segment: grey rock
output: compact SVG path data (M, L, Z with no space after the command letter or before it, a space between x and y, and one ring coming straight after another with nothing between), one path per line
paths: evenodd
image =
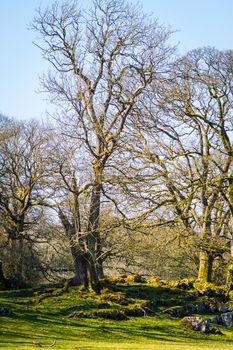
M222 323L225 326L232 327L233 325L233 312L229 312L225 313L221 315Z
M211 323L218 324L222 324L222 319L221 315L215 315L217 316L213 316L210 320Z
M209 333L210 329L210 321L208 318L207 320L203 320L199 323L197 324L196 329L196 330L201 332L204 333Z
M202 313L206 311L206 308L204 304L202 303L197 304L195 305L196 311L196 313Z
M188 316L186 317L185 317L181 320L181 324L186 328L191 329L204 333L209 333L210 331L210 321L209 319L205 320L200 317Z
M209 290L198 290L198 294L201 296L212 297L213 296L213 292Z
M12 315L12 310L8 308L0 306L0 316L8 316Z
M225 305L220 305L218 310L220 313L224 313L231 312L233 311L233 308L231 306Z
M215 304L209 304L208 310L210 314L211 313L213 314L218 311L218 306Z
M192 314L196 312L196 308L195 305L185 305L187 306L180 307L176 307L168 309L165 312L170 314L171 316L179 318L180 317L184 317L184 316Z

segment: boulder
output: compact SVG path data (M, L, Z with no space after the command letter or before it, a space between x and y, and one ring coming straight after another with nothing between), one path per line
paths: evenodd
M208 313L213 314L217 312L218 312L218 306L216 304L212 304L210 303L207 310L208 310Z
M213 323L223 325L228 327L232 327L233 325L233 312L226 312L228 313L224 313L220 315L217 315L211 318L211 323Z
M221 315L222 323L225 326L232 327L233 325L233 312L229 312L225 313Z
M126 315L123 311L114 309L102 309L100 310L96 310L93 315L99 318L109 319L114 320L127 320L127 316Z
M4 307L0 306L0 316L8 316L12 315L12 310L6 307Z
M174 317L180 318L178 317L184 317L185 315L189 315L195 313L196 311L196 307L193 305L185 305L187 306L178 307L180 306L170 308L165 311L167 313Z
M222 313L233 312L233 307L226 305L222 304L224 305L220 305L218 309L219 312Z
M205 320L200 317L188 316L186 317L184 317L181 321L182 326L186 328L190 329L204 333L209 333L210 331L210 321L209 319Z
M210 320L211 323L218 324L222 324L222 320L221 315L215 315L217 316L213 316Z
M220 306L218 301L214 298L205 298L207 297L203 298L203 303L205 307L205 312L209 314L214 314L219 312L219 306Z
M199 303L195 305L196 311L196 313L200 314L198 313L204 313L206 310L205 304L203 303Z

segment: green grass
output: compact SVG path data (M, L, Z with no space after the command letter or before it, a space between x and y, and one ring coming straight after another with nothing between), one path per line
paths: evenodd
M172 318L156 309L154 316L135 317L122 321L118 321L98 319L84 319L67 317L73 312L82 310L89 312L98 309L99 298L92 295L81 295L76 289L72 289L60 296L48 298L38 304L34 303L38 297L33 296L33 290L23 291L0 292L0 305L10 307L13 311L13 315L0 317L0 349L26 349L30 350L42 348L49 349L72 349L80 350L111 349L121 350L125 349L162 350L188 350L193 349L197 350L214 349L224 350L233 349L233 338L232 329L222 328L224 335L205 335L197 332L184 330L180 325L179 320ZM128 298L137 298L135 302L146 297L154 300L159 297L170 301L178 300L183 291L171 291L165 289L133 284L117 287L128 294ZM112 303L111 307L119 307Z

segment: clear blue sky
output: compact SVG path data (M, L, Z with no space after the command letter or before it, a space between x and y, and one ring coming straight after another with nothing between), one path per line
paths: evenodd
M43 6L52 2L52 0L0 0L0 112L4 114L18 118L40 118L44 116L46 108L49 108L45 101L46 95L35 93L39 88L39 77L46 69L46 63L42 60L40 51L32 44L35 34L27 30L27 25L31 22L35 12L35 8L40 4ZM214 46L219 49L233 49L233 0L142 0L143 7L146 12L153 12L161 24L169 25L175 30L179 30L173 36L172 42L179 43L179 49L181 53L191 49L204 46ZM82 3L90 3L91 0L86 1L82 0ZM130 0L134 3L138 0Z

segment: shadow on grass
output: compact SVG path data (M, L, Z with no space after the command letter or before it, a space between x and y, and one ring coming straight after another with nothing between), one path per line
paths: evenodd
M118 342L128 342L165 341L183 343L191 341L197 342L205 340L216 342L223 340L220 336L206 335L191 331L186 331L180 327L179 320L170 318L169 316L160 314L155 317L151 317L131 318L125 321L119 321L96 319L82 319L68 318L69 312L81 310L86 311L96 308L97 303L93 300L82 299L75 294L69 294L58 297L51 298L38 305L22 305L26 297L29 302L35 290L28 291L0 292L0 304L9 305L13 311L13 315L8 317L0 317L0 346L4 348L1 344L21 344L30 345L34 340L46 341L55 340L67 342L80 340L84 342L89 340L93 341ZM187 291L175 290L164 287L159 287L144 285L119 285L116 290L124 292L128 298L134 298L136 303L138 298L158 302L162 299L174 305L174 299L179 303L187 295ZM232 340L224 338L225 343L232 343Z
M161 306L167 307L172 306L179 306L187 304L187 297L189 302L193 302L198 299L197 295L192 294L188 291L177 289L173 289L163 286L154 286L139 284L137 285L118 285L118 290L125 293L128 298L141 299L147 300L153 302L154 306L153 307L153 311L155 312L159 310Z

